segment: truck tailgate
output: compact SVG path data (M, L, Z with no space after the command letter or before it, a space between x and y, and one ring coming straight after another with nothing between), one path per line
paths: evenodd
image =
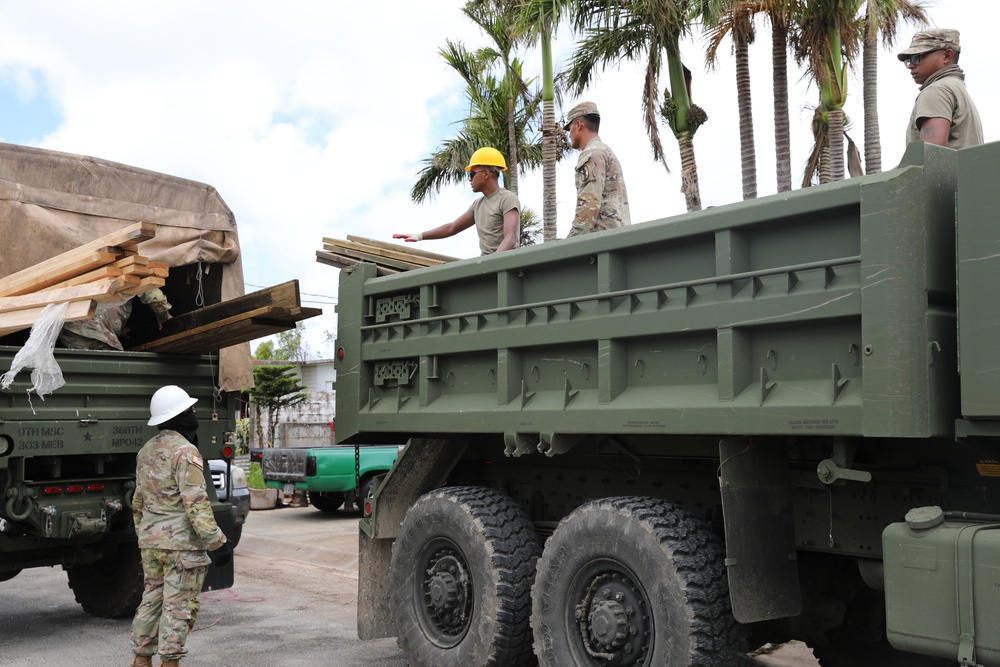
M284 482L304 482L306 478L307 449L280 449L268 449L263 452L262 467L265 480L272 480Z

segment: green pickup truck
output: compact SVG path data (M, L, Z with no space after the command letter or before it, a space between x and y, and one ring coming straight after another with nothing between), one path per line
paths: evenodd
M377 477L386 473L391 469L402 447L394 445L386 446L336 446L312 448L277 448L263 450L262 465L265 481L268 487L282 489L289 493L293 491L307 491L310 503L320 511L333 512L345 504L349 507L354 503L356 489L361 498L367 498Z

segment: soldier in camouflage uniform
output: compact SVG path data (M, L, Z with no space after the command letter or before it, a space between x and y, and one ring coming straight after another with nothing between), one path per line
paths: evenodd
M133 300L129 299L122 304L102 306L98 308L93 318L65 323L59 335L59 346L74 349L109 349L124 350L120 337L127 334L125 325L131 313ZM158 288L139 295L139 300L153 310L160 328L171 317L169 311L172 307L164 293Z
M594 102L581 102L568 112L565 130L569 132L571 146L581 151L576 168L577 204L575 217L568 237L630 225L630 217L627 192L621 165L612 150L603 142L598 134L600 123L600 114Z
M152 667L152 655L158 651L162 667L176 667L186 654L185 643L199 611L199 595L209 564L226 565L231 557L231 548L215 520L207 495L203 460L196 446L198 421L192 405L197 401L180 388L172 385L160 389L152 396L150 425L156 425L161 432L144 445L137 456L136 487L133 502L133 515L142 557L145 584L142 600L134 618L131 635L134 667ZM215 551L211 558L206 550Z

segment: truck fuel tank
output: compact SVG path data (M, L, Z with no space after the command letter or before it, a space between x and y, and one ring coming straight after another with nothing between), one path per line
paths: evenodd
M907 512L905 521L891 524L883 532L887 638L895 648L955 660L958 664L1000 666L1000 634L996 630L1000 625L1000 516L945 512L938 507L920 507Z

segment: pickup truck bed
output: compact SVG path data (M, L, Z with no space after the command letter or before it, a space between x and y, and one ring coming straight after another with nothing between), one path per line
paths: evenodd
M355 446L335 446L315 448L278 448L265 450L262 459L262 466L265 482L269 487L283 489L287 492L298 491L307 491L311 505L322 511L335 511L345 504L348 508L354 503L356 490L360 489L360 496L364 498L368 496L375 478L389 471L402 447L394 445L386 446L361 445L356 452Z

